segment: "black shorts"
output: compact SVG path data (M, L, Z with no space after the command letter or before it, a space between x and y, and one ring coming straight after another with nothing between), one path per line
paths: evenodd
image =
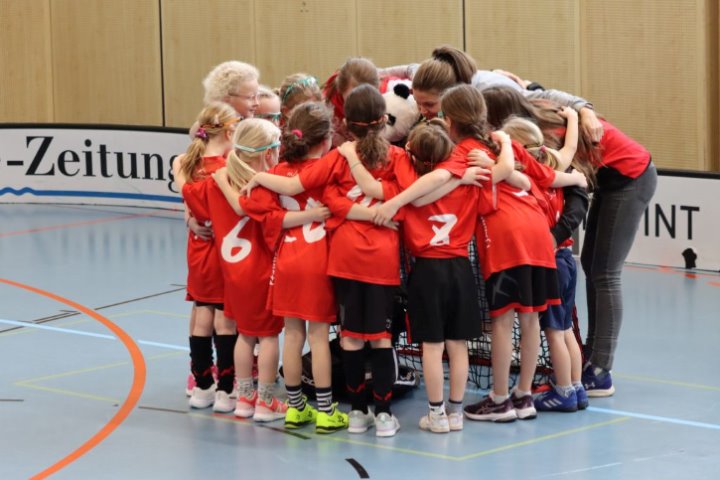
M392 338L391 332L397 286L380 285L336 277L332 277L338 309L338 317L341 327L342 335L364 340L377 340L385 338Z
M551 305L557 305L561 303L556 269L536 266L524 265L507 269L491 275L486 282L486 292L491 317L495 318L512 309L519 313L539 312L544 311Z
M211 303L199 301L195 301L194 304L197 307L211 307L217 309L215 310L223 311L224 309L224 304L222 303Z
M482 320L478 301L477 288L469 260L463 256L453 258L417 258L408 282L408 311L410 322L411 342L442 342L446 340L468 340L480 337L482 333Z

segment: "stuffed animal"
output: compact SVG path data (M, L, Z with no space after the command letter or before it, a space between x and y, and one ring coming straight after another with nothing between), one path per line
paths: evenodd
M411 82L408 80L392 80L387 85L387 89L383 96L385 100L388 120L382 133L383 137L393 144L404 146L404 142L413 126L420 120L420 114L416 102L410 91Z

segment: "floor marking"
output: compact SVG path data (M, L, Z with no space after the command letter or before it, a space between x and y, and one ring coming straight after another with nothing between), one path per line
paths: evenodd
M688 388L715 391L720 391L720 387L692 383L661 379L650 377L620 374L613 372L613 376L617 378L639 381L677 386Z
M91 400L117 404L119 400L116 398L108 397L90 394L63 389L31 384L29 383L16 383L16 385L31 389L74 397L82 398Z
M31 328L78 335L111 340L118 340L118 338L111 335L88 332L83 331L43 325L39 325L23 322L4 319L0 319L0 324L5 323L3 324L13 325L26 328ZM139 340L135 340L135 343L150 346L164 348L186 352L189 352L189 347L151 341Z
M345 460L355 469L361 479L367 479L371 477L369 475L363 466L353 458L346 458Z
M32 477L32 479L43 479L61 470L81 457L103 441L127 418L137 404L142 394L146 379L146 366L141 350L128 334L115 324L98 313L85 306L50 292L9 280L0 278L0 282L29 291L64 304L91 317L112 331L124 344L132 360L133 368L133 379L131 387L125 399L117 412L97 433L76 449L63 458Z
M183 414L187 414L188 412L187 411L171 409L158 407L142 406L138 406L138 409L142 409L147 410L165 412Z
M216 413L212 413L212 415L206 415L193 413L189 413L190 416L209 419L217 419L222 421L234 423L248 427L258 427L274 431L305 440L309 440L311 437L300 433L285 429L285 428L276 427L263 423L253 422L251 418L247 419L238 418L233 416L231 417L224 414Z
M19 231L0 233L0 238L29 234L33 234L48 231L98 224L131 219L147 217L152 216L152 214L132 214L128 215L124 215L116 217L109 217L73 223L64 224L42 227Z
M613 463L594 466L586 468L573 470L569 471L550 474L544 475L537 477L533 478L547 478L559 476L570 475L597 470L613 467L617 466L622 465L622 462L617 462Z
M680 419L668 417L657 416L637 413L617 410L594 407L588 407L588 410L593 412L610 414L615 415L621 415L625 417L629 417L675 424L679 425L710 429L715 430L720 430L720 424L714 424Z
M24 399L20 399L4 398L0 398L0 402L24 402Z

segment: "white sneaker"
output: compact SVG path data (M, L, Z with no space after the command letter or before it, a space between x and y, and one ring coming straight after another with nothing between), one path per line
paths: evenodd
M204 390L198 387L193 387L189 401L189 406L193 408L199 409L203 409L212 406L215 400L215 388L216 387L212 386Z
M463 416L462 411L458 412L455 412L448 414L449 426L450 431L459 431L463 430Z
M367 414L359 410L353 410L349 412L349 424L348 429L349 433L362 433L366 432L369 428L375 425L375 418L374 414L369 410Z
M233 412L235 408L235 402L228 393L222 390L216 390L213 408L213 412L226 413Z
M395 435L400 428L399 422L395 416L382 411L380 414L375 417L376 436L381 437L390 437Z
M444 410L438 413L434 413L431 409L427 414L420 419L419 426L420 429L430 431L434 433L448 433L450 429L448 416Z

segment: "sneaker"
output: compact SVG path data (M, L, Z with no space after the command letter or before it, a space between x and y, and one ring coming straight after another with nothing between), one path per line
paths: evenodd
M615 389L613 385L610 371L604 372L598 375L595 371L595 367L588 363L582 373L582 383L586 391L588 397L606 397L611 396L615 393Z
M288 408L286 404L273 396L269 405L265 401L258 399L255 406L255 411L252 419L257 422L269 422L285 418Z
M420 429L430 431L434 433L448 433L450 430L449 420L448 416L443 409L440 413L435 413L431 410L424 416L420 419L419 426Z
M382 412L376 416L374 421L376 430L376 437L390 437L395 435L400 428L399 420L395 416L386 412Z
M301 410L295 407L288 407L285 416L285 428L291 429L295 429L316 421L318 413L312 406L306 403L304 408Z
M198 387L193 388L188 402L190 407L198 409L203 409L212 406L215 400L215 388L216 387L212 386L207 389L202 389Z
M582 410L586 409L589 405L589 401L587 392L582 385L575 385L575 391L577 400L577 404L578 410Z
M349 433L362 433L366 432L369 428L375 425L375 418L373 412L364 413L360 410L351 410L348 416L349 418L349 424L348 429Z
M484 399L477 403L465 406L463 410L466 417L472 420L483 421L491 421L500 423L511 422L517 420L517 413L513 406L513 401L509 398L501 404L496 404L488 394Z
M228 393L222 390L216 390L213 408L213 412L226 413L232 412L235 408L235 402Z
M568 397L564 397L554 388L537 395L534 399L534 406L537 411L575 412L578 410L578 404L575 390L573 389Z
M516 412L518 418L522 420L529 420L537 418L537 411L535 408L532 395L525 395L521 398L516 397L514 393L511 393L510 398L513 406Z
M237 400L235 409L233 414L237 417L244 418L248 418L253 417L255 412L255 408L257 401L257 392L258 391L254 390L251 397L249 398L243 396L239 396Z
M321 434L328 434L347 428L349 424L349 416L338 409L337 404L333 404L332 414L320 411L317 413L316 426L316 433Z
M454 412L448 414L449 425L450 431L459 431L463 430L463 414L459 412Z
M186 396L191 397L193 389L197 386L196 381L194 376L191 372L188 376L186 386ZM217 386L218 371L216 366L214 364L211 368L213 379L213 387Z

